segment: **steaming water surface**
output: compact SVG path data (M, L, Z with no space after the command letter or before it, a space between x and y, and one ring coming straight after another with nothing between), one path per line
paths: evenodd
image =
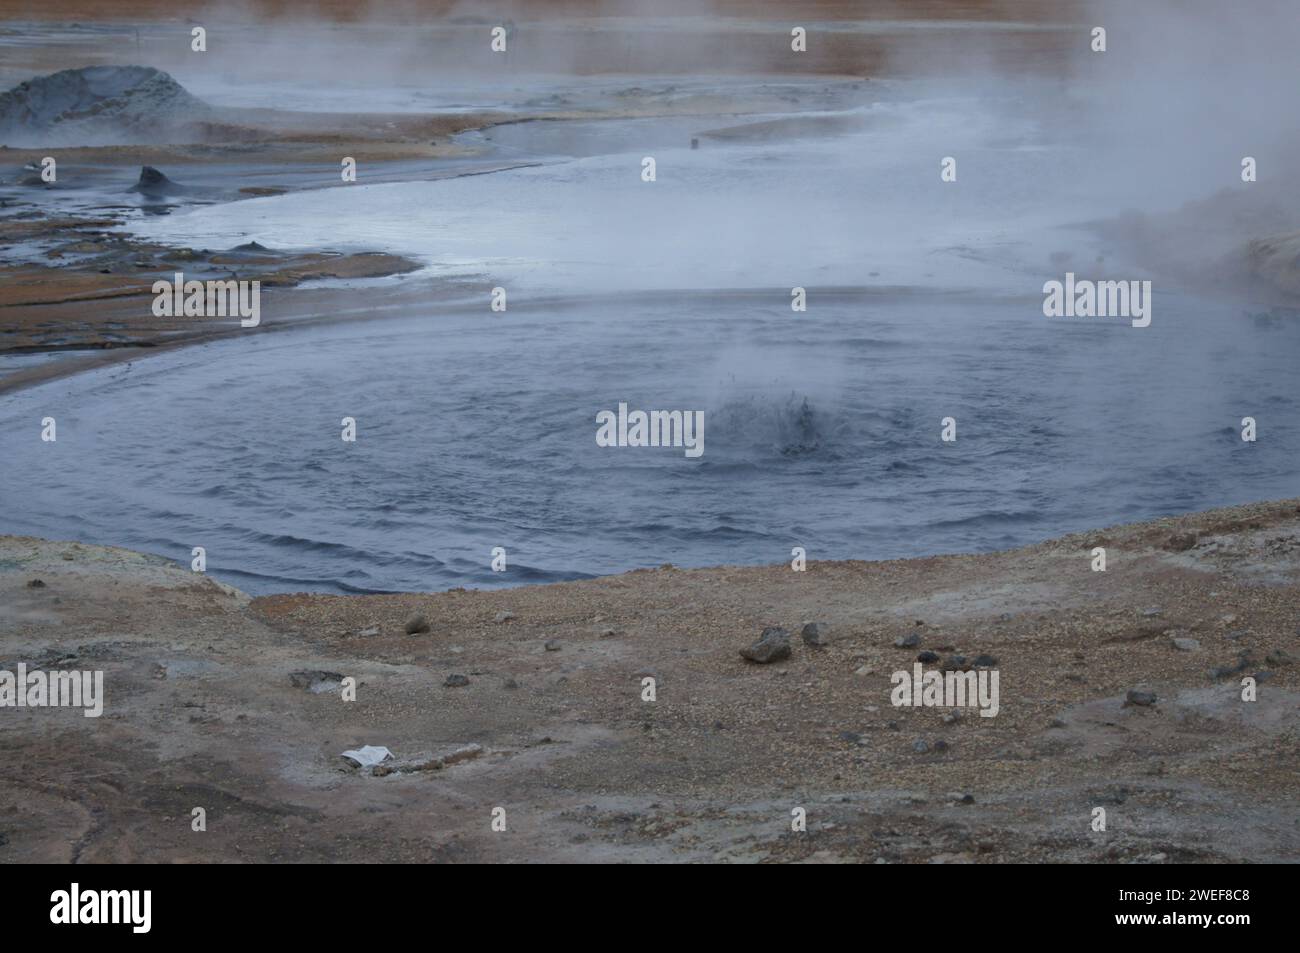
M661 564L771 563L804 545L812 558L890 557L1005 547L1114 522L1295 493L1293 460L1300 447L1300 383L1289 367L1300 328L1174 298L1157 300L1157 320L1145 330L1105 321L1048 322L1034 300L946 300L913 296L833 295L796 321L780 293L769 296L605 300L582 308L435 316L244 337L176 352L25 391L8 401L0 426L8 531L123 545L187 560L192 545L207 547L210 572L252 591L414 589L552 580ZM595 414L621 400L636 408L705 410L705 454L693 460L674 448L597 448ZM59 441L42 445L30 433L45 414L57 417ZM1236 427L1246 413L1259 417L1263 440L1245 445ZM506 546L513 569L503 576L489 572L490 549ZM352 446L340 441L340 418L355 416L360 437ZM940 419L958 419L957 443L940 442Z
M1028 114L1007 103L996 118L967 101L880 102L800 116L797 127L771 116L508 126L469 139L506 157L537 156L539 167L451 180L337 188L197 209L134 224L148 238L215 248L255 239L268 245L385 248L422 259L429 304L400 319L246 335L44 385L8 399L0 410L6 531L129 546L187 561L192 546L206 547L209 571L248 590L408 590L555 580L662 564L780 563L799 545L814 559L879 558L1002 548L1128 520L1296 493L1293 462L1300 447L1300 381L1291 367L1300 327L1157 288L1151 327L1134 330L1125 319L1044 319L1043 275L1088 268L1100 251L1068 223L1099 212L1084 196L1083 160L1039 134ZM678 448L598 448L595 415L623 401L638 410L704 410L704 456L691 460ZM458 312L441 305L438 276L481 282L482 304ZM691 134L765 121L771 126L688 145ZM939 183L938 157L960 154L959 182ZM1242 443L1237 427L1243 415L1259 419L1260 442ZM58 418L57 444L32 438L43 416ZM489 312L488 289L508 287L509 311ZM511 572L489 572L492 547L508 549ZM808 288L809 311L792 313L789 288ZM658 182L639 180L644 155L657 158ZM357 443L339 440L343 416L357 419ZM958 441L940 442L942 418L957 418Z
M1086 211L1081 158L1044 140L1013 96L991 113L987 103L960 99L906 100L882 91L880 100L849 108L792 114L519 123L461 137L464 144L489 148L502 161L536 160L537 167L446 180L367 185L364 163L357 184L201 208L131 223L131 231L150 240L204 247L233 246L253 239L273 247L381 248L424 261L431 275L481 278L486 284L529 293L766 287L775 282L792 285L877 285L1026 290L1036 286L1024 263L1046 264L1049 247L1081 243L1078 230L1063 235L1060 226ZM960 152L960 185L940 183L939 159ZM654 158L656 181L642 181L645 158Z

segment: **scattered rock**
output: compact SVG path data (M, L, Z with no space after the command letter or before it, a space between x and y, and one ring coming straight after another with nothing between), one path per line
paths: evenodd
M140 193L147 196L160 196L184 190L171 180L162 171L150 166L143 166L136 184L130 191Z
M955 724L962 720L961 712L956 711L950 711L943 716L942 721L946 724Z
M913 742L912 747L914 752L923 754L930 752L930 745L923 739L918 738Z
M517 681L512 678L507 678L503 684L503 688L510 690L516 689L519 687Z
M290 673L289 677L291 684L297 688L306 689L314 694L318 694L335 690L341 687L344 676L339 673L315 670L306 670Z
M1197 534L1192 532L1172 534L1166 542L1165 547L1168 551L1181 552L1192 549L1196 544L1198 540Z
M26 582L26 588L35 589L46 588L46 584L43 580L36 578Z
M445 767L447 766L473 759L483 754L484 750L482 746L476 743L460 747L449 753L443 756L439 759Z
M1157 617L1161 616L1163 611L1161 607L1157 606L1153 606L1143 609L1141 614L1145 617Z
M919 634L913 632L895 639L893 644L897 648L914 648L920 645L921 639Z
M785 630L778 627L769 627L764 630L759 640L752 645L740 650L740 654L747 660L760 664L767 664L791 657L790 634Z
M827 644L823 627L820 623L814 622L809 622L803 626L801 633L801 637L804 643L810 646L817 647L822 647Z
M430 632L430 626L426 618L423 614L415 614L407 620L404 626L404 630L406 634L418 634Z
M1147 690L1131 689L1127 692L1124 707L1134 706L1149 707L1156 705L1157 697L1155 693Z
M997 657L986 654L981 654L974 659L971 665L976 668L993 668L997 666L999 662Z
M449 674L443 684L446 687L462 687L470 684L469 678L461 674Z
M544 645L545 651L552 652L557 652L561 650L561 644L558 640L553 639L545 641Z
M839 739L853 744L857 744L861 742L862 736L858 733L850 731L844 731L839 734Z
M1265 660L1267 664L1280 667L1293 665L1296 661L1295 656L1283 649L1278 649L1268 654Z
M942 665L942 670L946 672L951 671L966 671L970 669L970 664L966 657L962 655L953 655L945 659Z
M377 764L372 769L372 775L380 777L396 774L438 770L480 756L485 751L480 744L470 744L456 749L447 754L425 759L417 759Z
M874 670L870 665L863 665L856 669L853 675L860 677L864 677L873 674Z
M917 661L926 664L938 662L940 657L936 652L929 650L925 650L917 655Z
M1239 674L1244 671L1253 664L1251 653L1247 651L1240 654L1236 663L1217 667L1210 671L1209 678L1216 680Z
M513 620L515 617L513 613L509 611L501 611L496 614L493 621L498 624L504 623Z
M1199 641L1195 639L1187 637L1175 637L1171 639L1171 643L1174 648L1180 651L1190 652L1199 649L1200 645Z
M376 625L361 630L356 634L360 637L374 637L380 635L380 628Z

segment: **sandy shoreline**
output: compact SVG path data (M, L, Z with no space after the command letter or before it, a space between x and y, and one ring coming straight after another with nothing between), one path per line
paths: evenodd
M1009 552L877 563L813 561L802 574L786 566L643 571L589 581L497 591L358 597L283 595L253 599L168 561L115 549L12 537L0 539L2 669L104 670L106 709L98 720L67 710L11 709L0 722L0 739L21 769L0 780L0 856L7 861L719 860L741 862L1264 862L1300 860L1300 674L1295 621L1300 602L1300 499L1109 528ZM992 656L1001 675L1000 711L992 718L891 705L891 671L910 670L922 652ZM738 652L773 624L795 632L791 659L764 666L745 661ZM385 745L406 769L379 778L350 766L339 753L362 744ZM796 635L805 621L821 622L828 644L814 649ZM506 806L509 836L490 832L490 811ZM1131 688L1154 692L1154 706L1124 705ZM207 834L190 833L193 807L208 810ZM419 612L432 630L408 636L403 624ZM790 831L792 808L807 809L807 833ZM1107 572L1090 569L1095 545L1108 548ZM342 701L338 679L357 679L356 701ZM1089 828L1097 806L1110 815L1105 833ZM1257 701L1242 701L1242 678L1257 680ZM463 763L429 766L471 744ZM642 701L644 678L656 679L657 699Z

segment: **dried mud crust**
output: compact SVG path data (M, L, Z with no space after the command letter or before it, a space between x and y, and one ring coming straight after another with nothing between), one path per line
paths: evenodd
M0 542L0 665L105 670L108 706L100 720L55 709L0 711L1 743L21 768L0 779L0 857L9 860L561 860L981 862L1295 861L1300 855L1295 799L1300 790L1300 682L1296 665L1300 502L1292 499L1107 529L1010 552L877 563L812 561L804 574L785 566L644 571L557 586L366 597L289 594L251 599L183 566L121 550L9 537ZM993 718L890 705L890 676L925 650L995 655L1001 675L1000 713ZM788 661L754 666L738 654L769 624L793 630L808 619L824 623L828 645L816 649L797 639ZM367 744L387 746L402 765L381 778L350 767L339 753ZM332 687L335 675L357 679L357 701L346 703ZM1137 686L1156 695L1155 705L1123 704ZM190 831L190 810L208 810L208 832ZM1258 701L1242 702L1240 679L1258 679ZM807 809L807 833L790 831L792 808ZM1107 572L1090 569L1095 545L1108 548ZM1092 808L1105 807L1108 831L1091 832ZM490 830L492 808L506 808L507 832ZM642 701L643 678L655 677L657 701ZM429 632L405 633L414 614L424 614ZM897 637L915 632L921 645L896 649ZM473 757L441 758L480 744Z

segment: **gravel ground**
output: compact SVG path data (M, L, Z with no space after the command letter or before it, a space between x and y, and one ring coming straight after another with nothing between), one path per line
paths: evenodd
M0 540L0 669L104 670L106 702L102 718L51 708L0 708L0 741L10 766L0 781L0 859L7 861L482 861L1273 862L1300 859L1296 608L1300 600L1300 501L1292 499L1109 529L1006 553L876 563L812 561L804 573L787 566L640 571L585 582L497 591L354 597L290 594L253 599L172 563L118 549L9 537ZM891 676L924 653L994 656L1000 677L999 714L891 706ZM761 666L739 655L769 625L792 632L790 658ZM339 755L366 744L387 746L394 757L375 775ZM819 621L827 645L809 647L797 633L806 621ZM1155 705L1124 704L1132 689L1154 692ZM1092 571L1092 547L1107 547L1107 571ZM1243 702L1241 679L1257 679L1257 700ZM207 831L191 830L193 808L206 809ZM356 701L344 701L343 678L356 679ZM1090 827L1096 807L1107 812L1106 831ZM806 831L791 830L795 808L806 811ZM506 831L492 830L494 808L503 809ZM645 678L655 678L655 701L643 700Z

